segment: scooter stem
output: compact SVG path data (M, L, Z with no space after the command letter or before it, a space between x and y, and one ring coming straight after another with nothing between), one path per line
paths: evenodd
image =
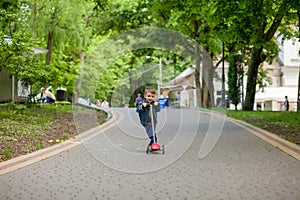
M158 142L156 140L156 136L155 138L156 134L154 127L153 112L153 106L154 105L150 104L150 114L152 127L153 137L154 143Z

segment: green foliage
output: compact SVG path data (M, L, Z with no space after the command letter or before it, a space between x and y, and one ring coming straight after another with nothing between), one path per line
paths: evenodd
M76 0L64 1L26 0L21 2L7 3L0 4L0 12L1 22L4 32L1 32L1 38L5 34L9 35L12 39L10 44L2 42L0 48L0 55L1 61L0 70L5 67L11 75L15 75L18 79L22 79L23 84L32 86L36 93L42 85L51 85L55 88L60 87L65 87L71 94L79 72L80 64L80 53L88 48L92 30L89 26L88 21L94 6L93 1L84 1ZM47 48L51 58L50 66L45 66L45 54L37 55L33 55L32 47ZM52 47L47 46L49 32L53 32Z
M19 79L23 79L23 83L27 85L34 81L38 74L39 69L41 69L40 63L35 59L34 55L33 48L36 44L32 38L31 32L25 31L22 29L26 27L25 23L23 23L27 16L25 12L25 8L22 4L17 1L7 3L9 2L5 2L0 5L0 14L2 30L0 33L1 42L0 47L0 58L1 62L0 66L0 70L4 68L12 75ZM9 37L4 40L4 35L6 35Z
M101 73L96 90L94 100L92 95L84 97L88 98L92 98L93 103L96 99L105 100L112 99L111 106L123 106L126 104L130 104L130 106L133 106L135 98L138 92L143 92L145 87L149 86L153 87L157 89L157 84L156 82L159 78L158 57L153 57L155 56L162 55L166 56L166 52L160 51L159 50L155 51L136 50L129 53L118 58ZM169 81L173 76L173 68L168 66L163 63L163 82L165 83ZM153 55L150 59L146 59L146 55L148 56ZM86 90L82 92L85 92L82 94L86 94Z
M243 80L242 79L244 71L243 70L243 64L244 60L242 55L230 55L230 57L228 59L229 63L228 78L228 96L230 100L230 102L234 104L236 109L237 109L237 104L241 102L241 85Z
M18 16L17 13L18 13L20 9L20 5L18 1L19 0L7 1L6 0L0 2L0 18L1 32L2 30L4 34L9 35L16 31L15 30L17 25L17 20Z
M236 54L244 53L247 64L258 63L257 67L264 61L271 62L277 57L279 49L273 32L279 23L278 29L284 38L299 37L299 31L295 30L293 26L296 21L299 8L299 2L286 0L247 1L221 0L211 1L207 0L173 1L165 0L155 1L133 0L100 0L71 0L67 1L55 0L51 1L43 0L5 1L0 2L0 22L1 30L0 37L7 35L12 39L10 44L0 38L0 69L6 68L11 75L23 80L23 84L30 85L35 94L41 86L65 87L71 95L74 90L74 86L79 87L80 70L83 71L84 86L80 94L85 97L106 99L119 87L120 77L127 76L129 68L134 74L144 63L141 57L150 54L147 50L139 55L135 52L128 56L129 49L110 51L109 47L96 51L104 55L93 54L99 43L113 35L118 35L125 31L137 28L154 27L164 27L181 33L197 41L208 53L213 60L218 59L217 55L221 54L221 41L225 42L227 51ZM174 41L174 37L158 31L151 33L143 33L144 41L135 43L124 37L114 47L122 47L121 43L130 42L131 50L141 49L150 41L153 46L159 45L175 50L163 56L164 61L167 57L172 58L174 54L188 59L184 55L193 55L195 47L182 41ZM203 68L204 82L208 83L212 82L212 76L207 76L216 68L208 64ZM33 55L32 47L48 49L48 56L52 57L46 67L45 54ZM131 102L136 89L129 82L123 82L120 87L129 92ZM255 76L260 87L264 85L264 72L259 70L258 74L249 72L249 77ZM168 72L163 81L167 82L171 77L173 65L164 70ZM251 57L253 48L260 49L261 46L261 51L258 56ZM175 65L179 74L186 66ZM82 70L86 57L93 57L85 65ZM155 71L152 78L157 79L157 75ZM212 94L213 88L209 88Z
M36 35L45 42L49 40L48 36L49 32L53 32L53 39L52 37L53 46L51 50L51 61L49 66L46 66L47 73L42 75L42 79L39 84L43 84L46 83L53 86L54 88L59 87L64 87L71 92L73 91L75 82L79 72L80 64L80 52L87 48L91 32L90 28L89 28L85 19L89 16L92 9L92 3L84 1L73 0L71 1L54 1L50 3L45 1L38 5L40 10L39 16L31 15L36 20L36 24L33 24ZM30 8L33 9L33 4Z
M97 21L93 21L95 30L94 28L95 33L103 35L110 35L117 34L124 31L145 26L146 25L150 26L153 22L152 14L148 7L149 2L141 0L121 0L119 1L109 0L105 2L107 3L106 8L102 9L102 6L98 10L97 17ZM98 3L98 5L103 5L103 4Z
M295 5L299 6L299 2L295 1L284 0L248 1L236 1L232 0L226 1L219 0L214 2L217 7L216 17L219 22L223 21L222 26L224 30L220 35L226 43L230 52L234 51L238 53L243 52L245 56L249 60L248 64L249 68L248 73L247 88L247 92L244 106L243 108L247 110L252 110L254 102L256 90L256 85L258 84L262 85L262 82L256 82L256 80L261 80L258 73L259 67L264 61L271 62L277 57L278 53L277 34L277 30L281 30L281 34L288 38L295 31L290 28L295 22Z
M41 142L39 142L35 144L35 148L37 149L41 149L44 148L44 144Z
M12 156L12 152L11 148L7 148L9 149L5 149L2 154L1 157L3 159L11 158Z
M30 42L28 41L31 41L29 37L24 34L20 32L16 32L13 34L13 38L10 38L4 39L4 33L0 31L0 61L1 59L0 68L0 72L4 67L11 75L15 75L19 77L22 75L19 72L25 68L31 65L32 58L33 54L33 50Z
M260 89L263 93L265 87L272 84L272 78L268 75L269 73L272 69L263 69L263 68L261 65L258 70L257 83L257 84L259 88L259 91Z
M214 106L214 97L213 76L215 68L212 61L218 59L217 55L221 53L222 42L220 39L218 32L220 29L219 27L221 23L215 17L216 8L214 3L210 1L199 1L195 0L189 1L168 1L166 0L162 1L152 1L153 11L157 15L157 19L160 23L158 24L177 31L188 36L197 42L198 44L184 46L190 52L192 52L193 58L196 65L196 71L195 75L196 83L197 106L201 101L201 106L208 107ZM203 64L202 71L200 71L200 60L205 57ZM196 48L199 44L201 47L201 51ZM199 53L205 51L208 53Z

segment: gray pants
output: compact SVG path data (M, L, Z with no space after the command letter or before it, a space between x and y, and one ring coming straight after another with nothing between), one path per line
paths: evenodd
M150 145L154 142L154 138L153 137L154 131L152 129L152 125L153 124L149 123L145 126L144 127L149 138L151 140L149 144ZM154 129L156 129L156 123L154 123ZM155 140L157 143L157 138L155 135Z

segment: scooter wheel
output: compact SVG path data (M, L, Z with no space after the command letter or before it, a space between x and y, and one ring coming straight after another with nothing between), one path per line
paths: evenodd
M165 154L164 144L163 146L162 144L162 154Z

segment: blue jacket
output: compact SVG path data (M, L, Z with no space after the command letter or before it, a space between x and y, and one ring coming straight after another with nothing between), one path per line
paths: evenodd
M148 106L144 108L143 108L142 104L147 102L146 101L144 98L138 105L136 109L136 113L137 112L139 113L140 123L144 126L145 126L152 121L151 120L149 117L150 106ZM155 125L157 122L157 112L161 111L160 110L160 106L158 103L158 106L153 106L153 118ZM152 104L155 102L150 103Z

